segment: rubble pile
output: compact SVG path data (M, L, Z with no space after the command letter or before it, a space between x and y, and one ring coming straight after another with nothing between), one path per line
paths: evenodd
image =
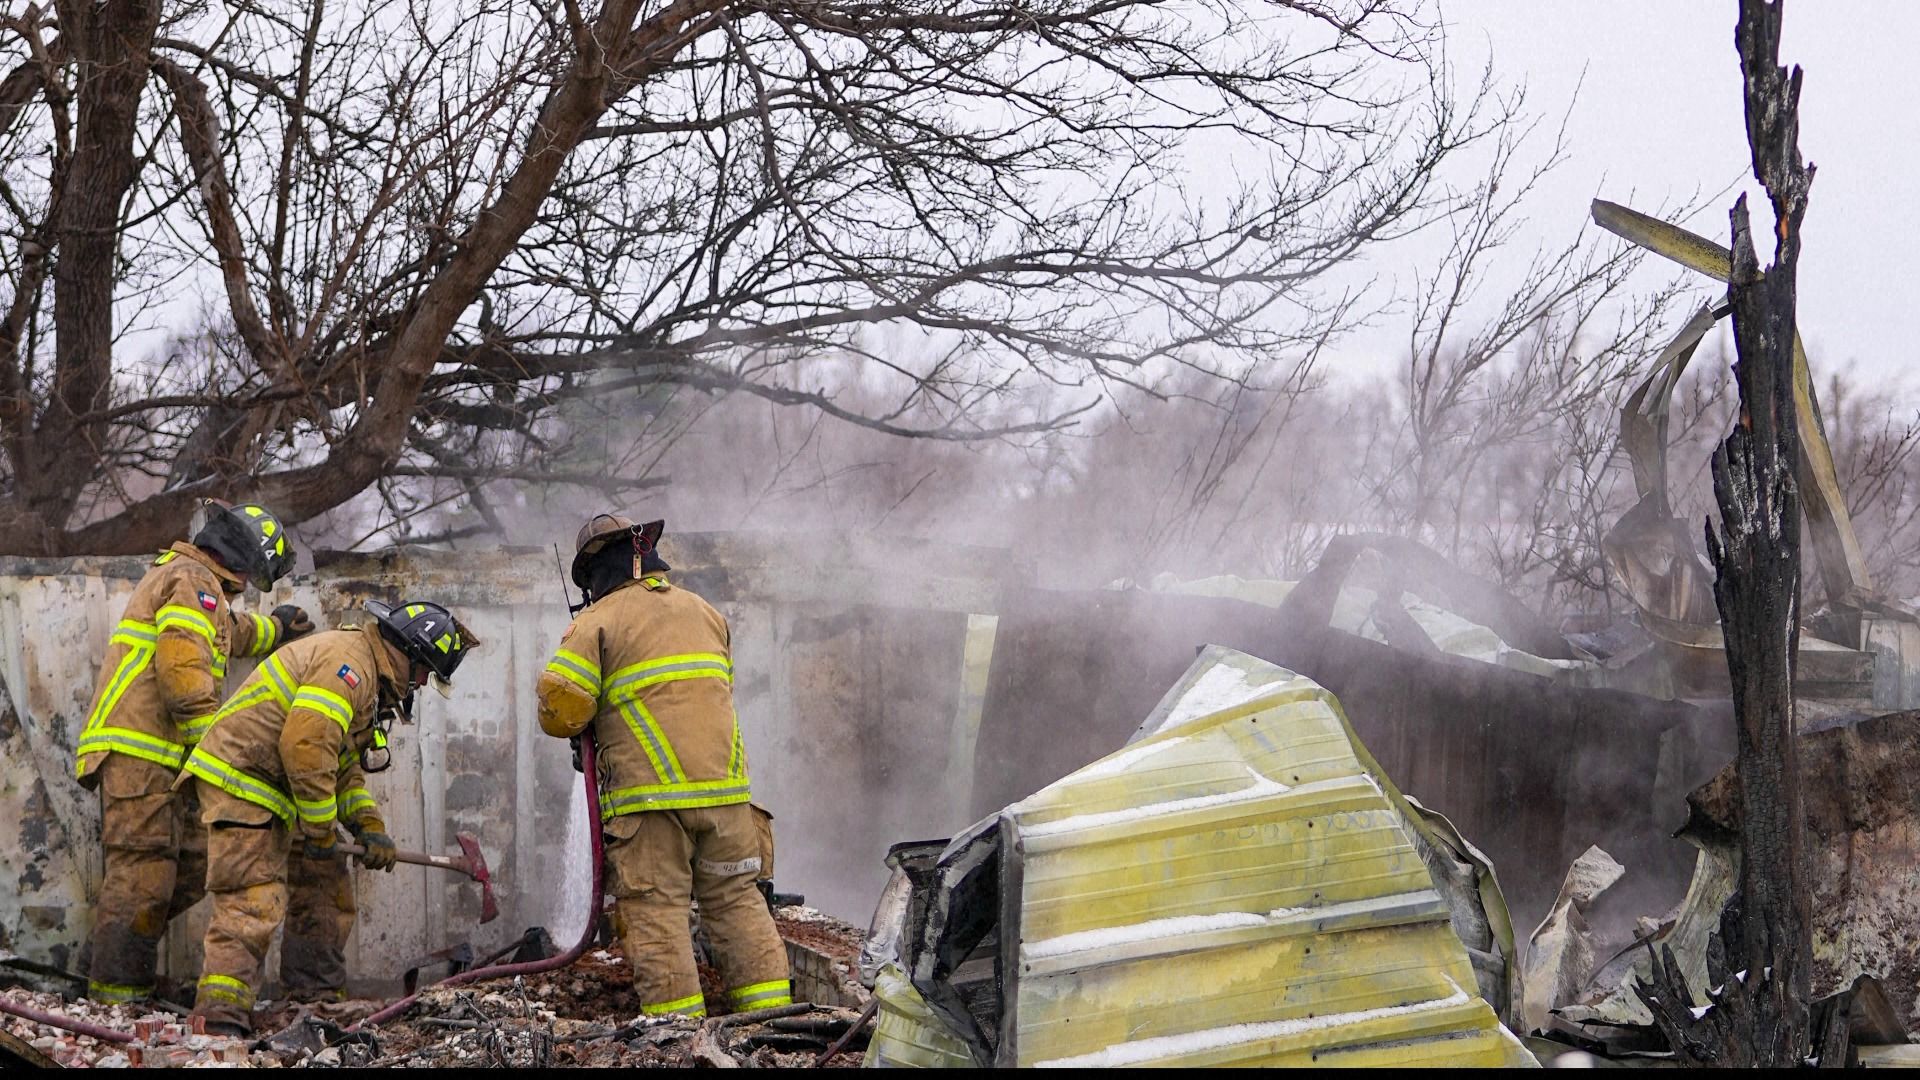
M8 1052L32 1064L50 1064L72 1068L107 1067L280 1066L277 1055L251 1050L252 1040L210 1035L188 1017L139 1005L106 1005L83 1001L66 1001L56 994L13 988L0 991L0 996L10 1003L84 1023L135 1035L136 1043L118 1044L55 1028L0 1012L0 1041Z
M627 962L616 944L557 971L427 991L405 1016L368 1033L348 1030L383 1004L372 1000L314 1004L266 1003L255 1019L263 1038L241 1039L207 1035L191 1018L145 1006L109 1006L21 989L0 990L7 1000L47 1014L136 1035L138 1043L124 1046L0 1013L0 1044L27 1063L82 1067L644 1067L648 1066L807 1067L859 1022L858 1008L804 1003L730 1016L719 974L703 963L701 970L709 1018L642 1017ZM857 928L812 909L786 906L775 913L781 934L799 953L820 960L848 987L864 935ZM831 1064L860 1065L867 1035L860 1031Z
M808 1066L858 1019L854 1011L799 1003L750 1013L696 1019L618 1014L589 1019L563 1016L553 1008L555 986L517 978L511 982L428 992L408 1019L381 1027L369 1040L351 1034L311 1055L314 1066L439 1068L498 1067L518 1068L711 1066L776 1068ZM303 1037L297 1030L286 1040L290 1045Z

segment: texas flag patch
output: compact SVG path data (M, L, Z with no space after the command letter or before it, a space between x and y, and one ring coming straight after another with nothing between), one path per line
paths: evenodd
M217 610L218 604L218 600L214 595L207 592L202 591L198 593L198 599L204 610L211 612Z
M361 680L348 664L342 664L337 672L337 676L351 688L357 689Z

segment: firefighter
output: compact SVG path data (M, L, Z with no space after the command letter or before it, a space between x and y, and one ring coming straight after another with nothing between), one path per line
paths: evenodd
M209 1030L225 1034L248 1034L265 953L288 907L289 860L296 847L312 861L334 859L337 826L345 822L367 851L359 860L370 869L390 869L398 854L383 825L365 815L372 804L361 779L363 769L382 767L390 718L410 715L414 691L432 681L444 694L456 669L478 641L445 607L421 600L392 607L371 600L364 605L373 618L359 626L317 633L278 651L260 666L219 709L199 746L188 756L179 784L197 779L208 846L207 888L214 900L193 1012L206 1017Z
M656 547L664 522L637 525L623 516L602 513L579 531L571 576L589 604L568 629L537 685L539 717L544 732L554 737L576 738L591 724L597 749L605 866L643 1013L705 1015L687 914L695 899L733 1007L742 1012L791 1002L786 952L756 883L761 868L762 832L751 805L745 750L733 704L729 628L723 616L696 594L670 584Z
M89 997L114 1004L151 997L155 991L158 944L169 922L204 894L205 847L192 791L172 791L177 772L190 749L200 740L220 701L229 656L260 656L314 628L305 610L281 604L269 615L235 613L228 605L250 582L264 593L293 566L293 550L278 519L263 507L206 501L189 528L190 542L177 542L158 556L137 586L112 635L87 719L76 746L78 779L101 796L104 872L90 936Z

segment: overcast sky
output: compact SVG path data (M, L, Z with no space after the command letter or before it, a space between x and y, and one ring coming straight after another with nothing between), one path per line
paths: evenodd
M1458 68L1473 75L1490 47L1499 77L1527 82L1529 108L1556 118L1580 90L1568 123L1572 157L1534 204L1533 226L1541 243L1565 242L1579 226L1593 195L1649 209L1741 181L1758 210L1756 225L1771 218L1750 176L1733 32L1734 0L1611 0L1601 3L1452 0L1443 7ZM1800 148L1818 168L1806 222L1800 281L1800 321L1817 371L1853 362L1877 377L1901 377L1920 339L1920 306L1910 302L1912 248L1920 235L1920 71L1911 54L1920 37L1920 3L1799 0L1787 5L1782 60L1806 68ZM1697 231L1726 243L1731 190L1689 224ZM1381 270L1404 275L1422 253L1410 247L1394 256L1404 265ZM1761 261L1772 254L1762 233Z

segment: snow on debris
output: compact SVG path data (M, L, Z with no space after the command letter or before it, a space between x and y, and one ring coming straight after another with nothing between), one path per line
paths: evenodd
M1279 688L1282 682L1254 682L1247 673L1232 665L1223 663L1211 668L1201 675L1182 696L1158 728L1165 730L1201 717L1243 705Z
M1118 774L1139 761L1167 750L1186 741L1183 737L1175 737L1131 747L1080 769L1071 778L1075 780L1084 780Z
M1248 769L1254 782L1244 788L1229 792L1169 801L1111 811L1071 816L1048 822L1020 826L1022 837L1034 838L1137 821L1216 806L1255 800L1287 792L1291 788Z
M1119 926L1075 932L1023 943L1022 951L1027 959L1039 959L1096 949L1130 944L1149 940L1202 934L1216 931L1264 926L1303 914L1309 910L1305 908L1281 908L1263 915L1249 912L1227 912L1209 915L1175 916Z
M1233 1047L1238 1045L1386 1018L1446 1009L1466 1004L1471 998L1456 986L1453 994L1443 999L1368 1010L1268 1022L1259 1022L1114 1044L1096 1052L1036 1063L1037 1067L1066 1068L1101 1068L1134 1066L1173 1057Z

